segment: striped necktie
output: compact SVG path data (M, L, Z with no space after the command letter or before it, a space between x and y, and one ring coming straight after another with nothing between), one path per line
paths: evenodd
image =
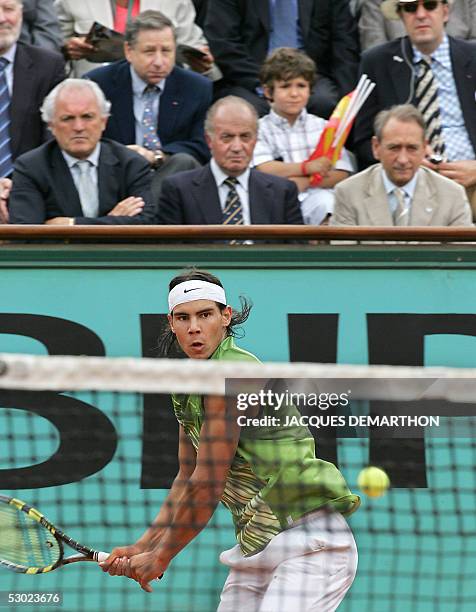
M5 177L10 175L13 170L11 150L10 139L10 97L5 72L7 66L10 62L5 58L0 58L0 177Z
M397 201L397 206L393 214L394 226L408 226L409 222L409 210L405 203L405 192L399 188L394 188L393 192Z
M431 67L431 56L424 56L420 63L420 71L416 83L416 91L415 96L417 109L418 108L423 116L426 127L426 136L431 147L434 153L443 156L445 152L445 144L443 139L442 132L440 109L438 95L438 86Z
M228 177L223 183L230 188L227 195L223 212L223 224L226 225L230 224L233 225L243 225L244 223L241 200L236 189L237 179L234 177Z
M153 151L157 151L161 149L161 143L157 133L157 129L156 122L153 111L154 104L157 98L160 94L160 89L154 85L148 85L145 89L143 93L144 109L142 118L143 140L142 145L147 149Z

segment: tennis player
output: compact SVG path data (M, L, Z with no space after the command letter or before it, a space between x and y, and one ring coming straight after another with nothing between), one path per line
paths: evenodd
M235 527L237 546L220 554L220 561L230 568L218 608L219 612L235 612L241 608L247 612L312 611L326 612L336 609L353 582L357 564L357 550L351 531L342 515L352 513L360 503L359 498L351 493L338 469L332 464L316 458L313 438L307 428L300 425L239 426L236 402L221 397L176 395L172 398L176 416L180 426L179 451L179 471L154 523L134 545L114 549L102 569L113 575L125 575L138 581L144 590L151 591L150 581L162 575L173 559L207 524L220 501L231 511ZM220 280L208 272L192 269L170 281L168 301L170 329L164 342L168 349L175 340L188 358L258 362L256 356L234 345L235 326L246 321L251 306L242 298L242 311L232 312ZM286 416L300 415L293 406L282 406L280 416L283 423ZM259 405L251 416L266 414L267 408Z

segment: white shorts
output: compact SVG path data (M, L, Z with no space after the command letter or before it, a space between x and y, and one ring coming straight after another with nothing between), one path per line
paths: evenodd
M220 603L217 612L330 612L336 610L354 580L358 557L355 541L346 520L339 514L320 509L297 522L294 526L276 535L264 550L251 557L244 557L238 545L220 554L220 561L231 568L222 591Z

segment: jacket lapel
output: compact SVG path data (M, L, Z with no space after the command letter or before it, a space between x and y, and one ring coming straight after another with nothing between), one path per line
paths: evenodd
M205 224L221 224L223 219L216 183L208 163L192 182L190 193L202 215Z
M118 202L120 181L117 175L116 167L120 162L111 150L106 142L101 140L101 148L98 167L98 184L99 212L98 216L105 216Z
M159 113L158 120L158 128L157 130L159 138L165 143L173 141L174 128L178 114L181 112L183 103L183 94L180 90L177 83L177 69L174 69L166 79L164 90L160 97Z
M72 175L64 158L59 147L55 143L52 150L51 159L52 174L54 189L57 198L65 216L69 217L84 216L82 210L78 192L74 183Z
M476 150L476 125L473 119L475 114L475 107L476 85L474 77L475 69L471 69L471 63L475 61L473 55L467 54L450 36L450 51L453 73L457 91L463 115L465 119L466 128L474 149Z
M13 68L13 87L11 101L11 121L10 128L12 157L16 157L22 137L24 118L30 111L29 105L34 98L33 91L35 80L34 68L33 63L26 49L20 44L18 44L15 56Z
M250 218L252 224L266 224L272 222L272 216L271 212L273 205L273 192L271 184L267 179L266 175L257 175L257 171L251 170L249 177L249 196Z
M312 9L314 4L315 4L314 0L299 0L298 5L299 22L304 42L305 40L306 42L309 31L309 27L311 22Z
M255 10L260 20L261 21L266 32L269 32L270 27L271 23L269 7L269 0L263 0L254 2Z
M381 175L381 165L379 164L371 168L369 175L364 197L363 204L369 219L369 225L376 226L393 226L393 221L388 204L388 198L386 193Z
M431 221L434 213L434 207L436 202L437 194L435 188L428 179L428 176L424 169L420 169L411 205L410 220L410 225L415 226L427 226L431 225Z
M114 108L114 113L108 120L114 122L116 129L120 135L120 141L129 144L135 143L135 123L133 105L133 100L132 81L130 73L129 63L124 60L117 67L117 71L114 77L115 90L111 96Z
M393 45L390 51L386 67L389 73L393 88L393 97L396 104L406 103L412 91L414 96L414 89L412 86L416 78L413 65L413 51L408 37L399 40L399 44ZM395 49L398 52L394 53Z

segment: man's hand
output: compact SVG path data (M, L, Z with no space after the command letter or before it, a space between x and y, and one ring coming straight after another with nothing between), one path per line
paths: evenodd
M123 200L116 205L108 214L112 216L135 216L140 213L141 213L144 207L144 200L140 197L131 196Z
M130 150L134 151L142 156L152 165L154 164L156 160L154 152L140 145L132 144L127 146ZM168 154L163 153L164 158L165 160Z
M146 552L133 556L130 561L130 577L137 581L145 592L152 592L152 588L149 583L153 580L160 578L164 574L167 567L163 562L161 562L156 552Z
M116 575L125 575L130 577L130 560L133 556L144 552L144 547L137 543L132 545L119 547L114 548L107 559L99 564L102 570L106 573L108 573L113 576Z
M214 61L214 57L212 55L208 46L203 46L201 47L197 47L199 51L201 51L206 55L199 58L195 57L191 54L187 55L186 60L191 69L199 73L203 73L208 71L211 68Z
M12 185L12 181L7 178L0 178L0 223L4 224L8 223L9 219L8 206L7 206L10 193Z
M462 161L444 162L438 164L437 171L442 175L455 181L466 188L476 184L476 160L460 160Z
M74 223L74 218L64 217L56 217L54 218L48 219L45 223L45 224L50 225L73 225Z
M90 44L85 42L86 38L85 35L81 37L72 37L67 40L63 48L68 58L72 60L78 60L83 58L90 52L94 50L94 46Z

